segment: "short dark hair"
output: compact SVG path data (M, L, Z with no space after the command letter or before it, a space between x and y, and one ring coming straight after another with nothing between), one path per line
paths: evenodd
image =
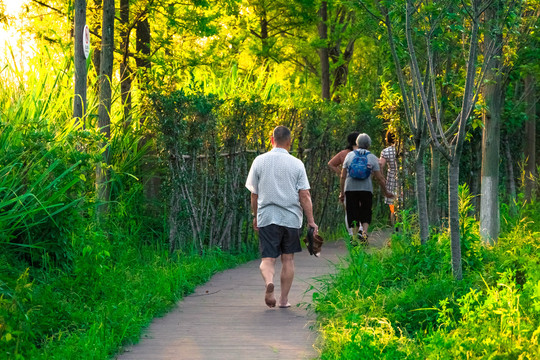
M278 126L274 129L273 134L273 136L276 144L282 146L280 145L285 145L290 139L291 141L291 132L287 127L283 126Z
M353 146L357 145L356 144L356 140L358 136L360 133L355 131L355 132L350 133L347 137L347 140L348 144L346 149L353 150Z
M394 144L395 142L395 137L394 133L390 130L388 130L386 134L386 142L389 144Z

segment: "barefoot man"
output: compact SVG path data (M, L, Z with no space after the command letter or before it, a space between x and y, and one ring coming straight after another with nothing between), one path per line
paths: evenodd
M303 162L288 153L292 141L290 130L284 126L278 126L274 129L271 139L273 148L270 152L257 156L253 162L245 185L251 191L251 209L254 216L253 223L254 229L259 232L259 245L261 256L260 270L265 284L265 304L271 308L276 306L276 299L274 295L274 276L276 259L281 256L282 266L280 278L281 295L277 305L282 308L290 307L288 296L294 277L294 253L301 251L300 238L303 217L302 209L306 216L309 226L314 228L317 235L318 227L314 221L311 197L309 191L310 187Z

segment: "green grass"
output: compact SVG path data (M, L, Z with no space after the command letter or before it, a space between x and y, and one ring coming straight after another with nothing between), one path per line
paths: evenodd
M427 245L421 246L406 233L392 236L392 247L369 254L355 248L343 261L336 276L321 279L320 292L314 294L314 307L318 317L317 327L321 334L317 344L321 359L537 359L540 354L540 267L537 254L540 249L538 227L539 222L534 203L523 209L517 218L503 216L506 226L497 246L492 248L481 246L478 234L478 223L465 215L470 208L468 201L464 201L461 223L464 231L462 235L465 280L457 281L452 278L449 260L449 242L447 234L435 234Z
M177 252L171 255L166 250L166 246L159 248L105 239L100 233L88 234L92 239L79 244L73 271L69 272L60 271L56 273L37 271L32 274L24 270L16 284L8 285L9 279L2 279L1 288L5 294L11 294L0 299L0 316L7 324L7 332L5 328L0 343L1 354L9 359L25 358L40 359L72 359L76 358L103 359L111 357L124 345L138 341L141 332L153 318L166 312L180 299L194 290L196 286L205 282L216 272L232 267L253 257L250 253L235 256L222 252L218 249L208 249L202 256L196 253Z

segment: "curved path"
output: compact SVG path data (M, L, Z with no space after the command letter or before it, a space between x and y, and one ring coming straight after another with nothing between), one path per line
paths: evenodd
M317 286L316 278L335 271L335 265L347 250L343 241L324 244L320 259L312 256L305 250L295 256L296 273L289 300L293 306L287 309L275 308L269 309L264 302L264 284L258 268L260 261L256 260L232 269L214 275L210 281L198 287L193 294L186 297L172 310L163 317L154 319L138 344L128 347L117 359L125 360L137 359L152 360L156 359L227 360L314 359L318 354L313 347L317 334L309 328L315 323L315 315L306 309L306 305L311 303L311 286ZM386 237L378 232L371 236L370 245L380 247ZM280 261L276 265L275 292L279 297L279 281Z

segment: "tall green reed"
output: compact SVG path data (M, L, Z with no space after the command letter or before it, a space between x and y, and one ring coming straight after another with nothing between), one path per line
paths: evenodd
M89 149L96 140L92 132L82 131L82 124L77 124L71 117L71 77L68 71L51 71L51 67L57 57L45 47L40 57L28 60L29 71L13 66L6 66L0 74L3 86L0 91L0 246L9 251L17 258L22 258L37 266L46 266L52 261L61 264L68 265L72 258L70 234L77 232L76 225L80 215L79 206L88 191L88 183L91 179L91 165L95 154Z

